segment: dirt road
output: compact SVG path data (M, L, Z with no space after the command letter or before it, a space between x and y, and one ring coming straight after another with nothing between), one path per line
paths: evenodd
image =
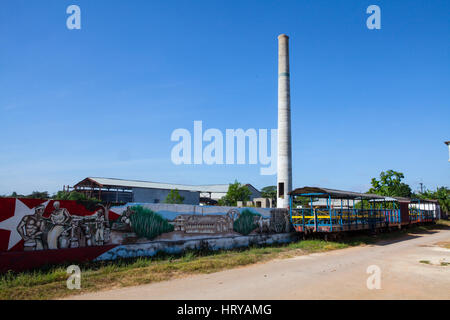
M444 249L442 242L450 242L450 230L441 230L408 236L391 241L380 242L374 245L353 248L303 256L282 260L276 260L264 263L211 274L190 276L185 278L140 286L100 292L71 297L71 299L450 299L450 265L444 266L445 262L450 263L450 249ZM379 266L381 273L381 289L368 290L366 282L371 275L367 273L367 268L372 265Z

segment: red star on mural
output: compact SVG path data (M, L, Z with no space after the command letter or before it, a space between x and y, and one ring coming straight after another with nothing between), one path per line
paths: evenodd
M25 216L34 214L34 208L31 209L20 200L15 198L15 206L14 215L10 218L1 222L0 223L0 229L10 231L8 246L8 250L9 250L19 243L22 239L20 235L17 230L17 227L23 218ZM43 203L44 206L47 206L48 202Z

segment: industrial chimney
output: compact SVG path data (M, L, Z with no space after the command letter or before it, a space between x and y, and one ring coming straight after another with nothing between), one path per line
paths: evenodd
M289 44L289 36L282 34L278 36L279 47L278 86L278 140L277 197L277 208L287 208L289 205L289 197L288 193L292 190L292 161L291 138L291 124L290 101Z

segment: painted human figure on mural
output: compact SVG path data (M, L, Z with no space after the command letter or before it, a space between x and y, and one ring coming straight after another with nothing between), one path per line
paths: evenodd
M113 224L111 229L117 231L117 230L125 232L131 232L132 230L132 226L131 217L134 213L134 211L129 207L127 207L127 208L121 215Z
M60 208L60 203L59 201L55 201L53 205L54 209L55 209L51 214L50 218L53 224L58 225L64 225L69 224L72 218L70 214L67 209L63 208Z
M129 207L127 207L126 211L122 214L119 220L121 222L131 227L132 225L130 216L134 213L133 210Z
M69 233L71 226L72 217L67 209L60 207L60 201L55 201L53 205L54 209L50 216L50 220L53 225L52 226L47 235L47 238L49 249L54 249L67 248L69 240Z
M259 230L260 233L268 232L270 227L270 220L268 219L264 219L263 216L260 216L257 222L257 223Z
M89 223L86 223L82 225L82 228L85 239L85 245L88 247L93 246L93 242L92 237L91 227Z
M24 241L24 251L29 251L40 250L45 249L46 245L46 241L43 240L46 219L42 217L46 206L40 205L35 208L35 213L32 215L28 215L23 217L17 228L18 232Z
M60 249L64 249L69 248L70 244L70 229L72 228L67 228L69 229L65 229L59 237L58 240L58 248Z
M41 204L36 207L34 214L25 216L21 220L16 228L18 233L24 241L24 251L28 251L54 249L76 248L88 246L98 246L103 245L111 240L111 230L108 218L109 212L109 206L100 205L101 208L92 215L88 216L73 215L65 208L61 208L60 201L56 201L52 204L54 209L51 213L49 218L44 218L43 216L46 206ZM130 216L133 212L130 210L122 217L125 223L130 223Z
M78 248L80 245L80 240L77 231L80 225L80 221L77 219L72 219L71 223L70 236L70 248Z
M105 241L105 237L104 236L106 229L106 221L105 216L104 209L101 209L96 212L95 229L96 229L95 234L95 239L96 245L103 245Z

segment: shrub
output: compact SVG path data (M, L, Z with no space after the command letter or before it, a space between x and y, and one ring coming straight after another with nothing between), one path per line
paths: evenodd
M164 202L168 204L183 204L183 202L185 198L180 195L178 189L174 189L176 190L170 190Z
M165 233L174 231L174 226L170 224L167 219L149 209L147 209L141 206L134 206L130 208L134 213L130 217L132 228L135 233L140 237L145 237L148 239L153 239L159 235Z
M234 231L235 231L243 235L247 235L253 231L257 226L254 221L254 217L257 216L261 216L258 214L256 214L251 211L247 209L246 209L244 210L243 210L240 216L234 223L233 227Z

